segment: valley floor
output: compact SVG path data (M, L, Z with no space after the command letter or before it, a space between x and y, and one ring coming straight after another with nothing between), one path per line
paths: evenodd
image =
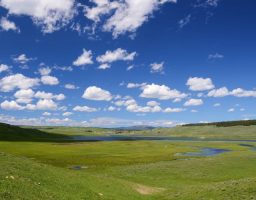
M141 200L145 199L160 200L191 200L206 199L227 200L256 199L256 153L254 149L256 143L224 142L185 142L163 141L135 141L101 142L79 142L75 143L53 142L0 141L0 199L25 199L29 200L38 199L72 199L76 200L81 199L95 200L99 199L114 200ZM215 148L231 150L214 156L201 157L181 156L183 152L196 152L203 148Z

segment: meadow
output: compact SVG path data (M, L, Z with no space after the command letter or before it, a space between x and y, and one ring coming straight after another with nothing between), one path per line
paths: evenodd
M189 137L230 138L252 140L247 142L235 141L139 141L124 141L90 142L68 141L67 138L73 135L98 135L115 133L119 135L120 131L105 129L90 128L44 127L39 127L38 130L30 127L22 128L1 124L0 143L0 199L85 199L92 200L96 199L119 200L169 200L174 199L183 200L213 199L224 200L233 199L238 200L242 199L251 200L256 199L256 148L255 135L255 126L216 127L212 126L179 127L166 129L162 128L142 131L123 131L121 134L152 135L165 135ZM230 150L220 154L211 156L183 156L182 153L199 151L203 148L213 148Z

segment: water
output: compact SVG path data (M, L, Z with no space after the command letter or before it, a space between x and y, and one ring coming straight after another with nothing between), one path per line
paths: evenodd
M130 136L120 135L100 136L81 136L77 135L79 136L73 136L71 139L71 140L76 141L93 142L102 141L142 141L140 140L152 141L156 140L163 141L211 141L230 142L256 142L256 140L239 140L225 139L203 138L205 139L199 138L185 137L181 137L161 136Z
M241 146L250 148L250 150L255 151L256 151L256 147L254 145L248 144L238 144Z
M199 149L201 150L197 152L190 152L182 153L178 153L175 155L182 156L197 156L202 157L213 156L223 153L231 151L231 150L224 149L212 148L201 148L203 149Z

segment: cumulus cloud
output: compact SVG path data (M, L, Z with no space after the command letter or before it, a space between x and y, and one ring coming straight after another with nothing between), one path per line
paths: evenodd
M0 73L5 72L3 71L8 71L9 70L9 66L4 64L0 64Z
M184 103L184 106L199 106L203 104L203 100L199 99L190 99Z
M118 36L127 32L135 32L142 24L146 22L153 13L153 11L157 10L160 6L168 2L176 3L176 0L143 0L139 1L135 0L115 1L104 0L104 1L93 0L96 6L92 7L86 7L85 12L85 16L90 19L97 23L101 20L101 16L110 16L104 23L103 30L108 32L112 32L113 37L118 37Z
M127 86L127 88L139 88L143 87L147 85L147 83L128 83Z
M41 77L41 82L46 85L58 85L59 83L59 82L58 78L57 78L53 76L46 75Z
M61 115L65 116L69 116L73 114L72 112L65 112Z
M0 6L8 10L8 14L12 15L21 16L25 15L31 17L31 18L35 24L41 27L44 33L50 33L55 31L59 29L65 25L70 22L74 15L75 11L74 5L75 1L73 0L31 0L24 1L14 0L0 0Z
M65 84L65 88L68 89L75 90L73 89L78 89L78 87L72 84Z
M147 104L147 106L154 107L155 106L159 106L161 104L159 102L153 101L148 101Z
M45 112L41 115L46 116L51 116L51 113L47 112Z
M73 109L73 111L86 112L95 112L99 110L96 108L85 106L75 106Z
M186 85L190 87L188 88L193 91L201 91L210 90L214 88L215 87L211 79L209 78L204 78L194 77L190 77L187 81Z
M241 88L237 88L231 91L229 91L226 87L222 87L222 88L211 90L207 95L210 97L223 97L227 96L242 97L256 97L256 90L245 90Z
M169 108L169 107L163 110L165 111L162 112L169 113L176 113L185 111L185 109L181 108Z
M26 105L26 109L31 110L56 110L57 108L57 104L51 99L39 99L37 103L35 104L37 105L32 104L28 104Z
M164 62L160 62L162 63L154 63L150 64L151 70L150 72L153 73L163 73L164 71Z
M17 27L15 23L11 21L4 17L2 17L0 21L0 26L2 30L6 31L10 31L10 30L18 32L20 32L19 28Z
M229 95L229 92L227 88L226 87L222 87L222 88L211 90L207 95L210 97L224 97Z
M41 76L45 76L50 74L52 70L48 67L42 67L44 68L39 68L39 70L38 70Z
M112 98L112 96L110 92L108 91L95 86L91 86L89 87L85 90L83 95L82 98L89 99L89 100L104 101L110 101Z
M52 93L48 93L43 91L37 91L34 96L35 98L42 99L55 99L60 101L65 99L65 95L61 93L62 94L58 94L56 95Z
M179 98L180 99L185 98L187 95L185 93L181 93L181 92L175 89L171 89L167 86L166 85L148 84L150 85L145 85L142 89L142 94L141 92L140 97L149 98L156 98L162 100L175 99Z
M232 90L230 93L230 95L232 95L236 97L256 97L256 90L250 90L252 91L248 90L245 90L241 88L239 88Z
M34 91L31 89L22 89L17 91L16 91L14 95L15 98L17 98L16 102L17 101L19 103L24 103L26 104L31 102L33 97L34 97Z
M30 78L25 76L21 74L16 74L8 76L7 76L1 79L0 82L0 91L5 92L9 92L17 88L22 89L26 89L31 88L35 86L39 85L39 79L35 78Z
M11 100L13 101L8 101L6 100L0 104L1 108L5 110L20 110L24 109L24 107L19 105L19 104L16 103L18 102Z
M102 69L103 70L111 68L111 67L108 63L105 63L101 64L98 68L98 69Z
M162 110L162 109L159 105L151 106L140 106L136 104L138 103L133 103L135 104L131 104L126 107L126 110L130 112L148 113L149 112L155 113L156 112L161 112Z
M83 52L73 63L74 66L82 66L90 64L93 64L92 55L92 51L90 50L83 49Z
M27 54L22 54L18 56L13 58L13 61L17 63L24 64L25 64L31 60L33 60L33 58L29 58L25 55Z
M130 126L134 126L145 125L157 127L171 127L181 123L175 121L167 120L131 120L127 119L117 118L99 117L101 118L94 118L84 122L84 126L103 127L111 127Z
M130 61L134 60L134 56L135 57L137 53L136 52L128 53L127 50L121 49L123 48L119 48L113 51L109 51L109 50L104 53L106 54L97 57L97 61L101 63L111 63L117 61Z

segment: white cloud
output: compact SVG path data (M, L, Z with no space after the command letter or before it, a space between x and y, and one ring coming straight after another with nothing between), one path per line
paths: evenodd
M0 64L0 73L5 72L3 71L8 71L9 70L9 66L4 64Z
M145 107L137 105L137 103L133 104L131 104L126 107L126 110L130 112L136 112L145 113L152 112L152 113L156 112L160 112L162 111L161 107L157 105L155 106L143 106Z
M67 89L71 89L74 90L72 89L77 89L79 88L72 84L65 84L65 88Z
M34 97L40 99L55 99L59 101L60 101L65 99L65 95L61 93L62 94L55 95L52 93L48 93L43 91L39 91L35 93Z
M86 106L75 106L73 109L73 111L86 112L95 112L99 110L96 108L94 108Z
M66 98L64 94L57 94L59 95L54 95L54 98L59 101L64 100Z
M51 116L51 113L47 112L45 112L41 115L46 116Z
M58 78L57 78L53 76L45 75L47 76L42 76L41 78L41 82L46 85L58 85L59 83L59 82Z
M83 65L93 64L92 55L92 51L90 50L87 51L86 49L83 49L83 53L73 62L73 65L78 66L85 66Z
M242 89L243 88L239 88L235 89L230 92L230 95L232 95L236 97L256 97L256 91L254 90L251 91Z
M128 83L127 86L127 88L139 88L143 87L147 85L147 83Z
M191 18L191 14L188 15L184 18L178 21L179 28L182 28L190 23Z
M127 71L129 71L133 69L134 67L134 65L131 65L127 67Z
M150 84L151 85L146 85L142 88L142 92L140 95L140 97L149 98L156 98L162 100L174 99L178 98L181 99L186 97L187 95L184 93L182 93L175 89L171 89L168 87L164 85Z
M116 1L110 2L108 1L110 0L93 0L90 2L92 2L97 5L96 6L91 8L87 6L85 8L85 16L89 19L95 22L99 22L100 21L100 17L104 15L109 13L110 11L119 7L119 2L114 2Z
M14 62L22 64L25 64L31 60L33 60L33 58L29 58L24 54L22 54L14 58L13 59Z
M101 63L111 63L117 61L129 61L133 60L137 53L136 52L128 53L127 50L126 50L119 48L113 51L109 51L109 50L104 53L106 54L97 57L97 61Z
M185 111L185 109L181 108L166 108L166 110L165 108L163 112L168 113L176 113Z
M21 1L19 0L0 0L0 6L1 6L7 9L9 14L19 16L26 15L32 18L33 22L37 25L42 27L42 31L45 33L50 33L59 29L65 25L70 22L74 15L75 11L74 4L74 0L32 0Z
M36 107L36 109L39 110L55 110L57 109L57 105L53 100L49 99L41 99L37 102Z
M215 87L210 78L204 78L194 77L190 77L187 81L186 85L190 87L188 88L193 91L201 91L210 90L214 88Z
M34 97L34 91L31 89L20 89L22 90L18 90L14 95L15 98L17 98L16 102L17 101L19 103L26 103L26 104L31 102L33 97Z
M216 103L212 106L216 107L220 107L222 105L220 103Z
M19 29L14 22L11 21L4 17L2 17L0 21L0 26L2 30L7 31L11 30L14 31L18 32L20 31Z
M106 21L103 26L103 30L108 32L112 32L113 37L118 37L118 36L127 32L135 32L142 24L146 22L153 13L153 11L158 9L161 5L165 3L170 2L176 3L176 0L139 0L141 1L133 0L127 0L123 1L113 1L119 4L113 4L108 1L104 1L105 4L97 5L96 9L101 11L96 12L95 17L90 19L95 21L96 23L100 16L106 14L113 13ZM100 9L100 6L105 7L105 9ZM91 9L87 9L87 14L89 10Z
M184 103L184 106L199 106L203 104L203 101L200 99L190 99Z
M109 69L111 67L108 63L104 63L102 64L97 68L99 69L106 70L104 69Z
M41 76L45 76L50 74L52 70L48 67L45 67L41 68L38 70Z
M229 92L227 88L226 87L222 87L222 88L211 90L207 95L210 97L224 97L229 95Z
M147 101L147 106L148 106L152 107L160 105L160 103L155 101L149 101L148 103Z
M70 66L55 66L57 65L53 66L54 69L64 71L73 71L73 68Z
M107 110L112 112L113 111L117 110L117 108L113 106L109 106L107 109Z
M129 126L133 126L144 125L158 127L171 127L182 123L174 122L176 121L166 120L131 120L127 119L117 118L99 117L101 118L94 118L84 122L84 126L95 127L112 127Z
M12 100L13 101L8 101L6 100L0 104L1 108L5 110L21 110L25 108L22 106L21 106L14 101Z
M162 63L154 63L150 64L151 69L151 73L163 73L164 71L164 62L160 62Z
M213 54L208 55L208 59L221 59L225 57L221 54L217 53Z
M228 108L228 112L234 112L236 110L234 108L230 108L229 110Z
M61 115L65 116L69 116L73 114L72 112L65 112Z
M81 97L87 99L91 100L95 100L99 101L103 100L106 101L110 101L112 98L112 96L110 92L106 90L104 90L98 87L94 86L91 86L89 87L85 90L83 96Z
M31 88L35 86L39 85L39 79L35 78L29 78L21 74L15 74L13 75L7 76L1 79L0 82L0 91L5 92L9 92L17 88L22 89L26 89Z

